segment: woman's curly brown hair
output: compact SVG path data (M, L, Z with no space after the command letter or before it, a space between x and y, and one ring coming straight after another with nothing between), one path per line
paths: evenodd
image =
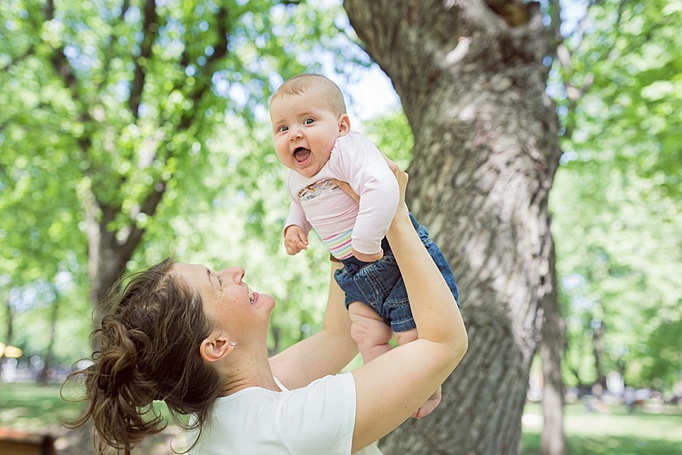
M172 273L173 259L167 259L153 267L134 276L121 292L113 293L106 301L110 310L92 336L99 349L93 353L90 366L68 376L67 381L84 380L87 405L85 413L78 419L64 423L71 428L81 427L91 418L100 437L96 445L97 453L103 453L108 447L123 451L129 451L146 437L161 432L167 425L154 407L154 400L165 401L176 424L185 429L202 428L208 417L213 403L220 395L224 385L217 371L200 357L200 346L213 327L203 311L201 298L178 276ZM184 423L181 417L190 413L196 416L191 425Z

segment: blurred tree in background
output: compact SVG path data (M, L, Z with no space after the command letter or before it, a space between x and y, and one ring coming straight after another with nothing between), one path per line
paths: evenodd
M682 38L679 33L682 6L680 2L661 0L627 2L612 0L591 5L585 18L569 33L560 49L557 76L564 84L556 93L564 127L562 146L564 154L552 196L561 292L567 318L568 340L565 377L569 384L585 387L597 382L604 385L608 372L619 372L630 385L668 390L682 378L682 338L672 335L682 333L682 296L678 278L682 273L682 214L680 210L682 166Z
M114 1L72 2L49 0L25 0L0 3L0 104L0 184L3 192L0 231L4 247L0 267L6 338L29 352L41 352L48 344L45 318L38 311L53 312L59 333L70 334L56 348L63 360L87 349L82 342L92 310L97 323L101 298L128 266L135 268L171 254L181 260L204 261L217 267L241 261L280 278L268 290L290 302L324 287L327 275L322 254L309 258L321 268L311 276L306 259L299 260L293 268L273 260L280 249L280 231L287 204L279 177L283 174L271 147L270 129L264 127L265 103L273 87L292 74L321 68L312 56L322 48L335 48L340 61L353 63L355 56L346 54L348 40L330 38L339 10L316 9L266 1ZM291 322L272 332L289 340L303 336L300 327L320 322L315 299L288 316ZM56 308L66 290L66 306ZM24 322L16 322L20 312L28 316ZM262 284L270 282L263 271ZM291 282L307 284L287 287Z

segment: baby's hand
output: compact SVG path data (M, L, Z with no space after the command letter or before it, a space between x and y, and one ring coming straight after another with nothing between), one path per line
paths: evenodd
M308 245L308 240L307 235L304 230L300 227L296 225L292 225L287 227L284 233L284 243L287 254L294 255L298 253L302 250L306 250Z
M379 260L382 259L383 255L383 250L381 250L377 253L371 254L367 254L361 253L351 248L353 256L357 259L363 262L374 262Z

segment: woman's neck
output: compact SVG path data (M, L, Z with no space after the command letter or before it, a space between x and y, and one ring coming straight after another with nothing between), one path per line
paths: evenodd
M276 391L281 391L274 378L269 362L267 358L263 361L251 361L235 362L229 368L230 373L226 375L227 379L226 384L223 390L223 396L230 395L244 389L252 387L259 387Z

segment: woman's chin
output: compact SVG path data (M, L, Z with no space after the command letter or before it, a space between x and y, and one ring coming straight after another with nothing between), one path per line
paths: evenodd
M275 301L273 297L267 294L262 294L254 292L254 300L252 304L253 308L260 308L272 310L275 306Z

